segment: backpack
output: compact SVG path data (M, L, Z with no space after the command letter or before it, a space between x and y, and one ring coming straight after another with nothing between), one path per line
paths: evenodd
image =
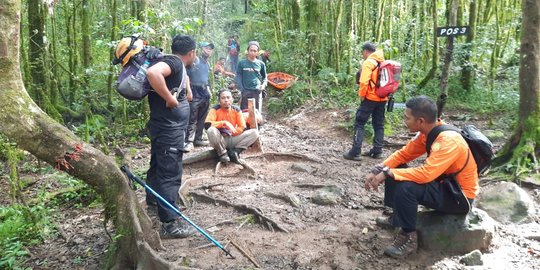
M377 78L377 82L374 82L376 95L382 98L384 98L397 92L399 86L399 82L401 77L401 65L399 62L391 60L387 60L377 63L376 69L380 69Z
M456 127L451 125L441 125L432 129L427 136L426 145L426 150L429 157L431 150L431 146L435 140L442 131L451 130L460 133L467 143L477 165L477 171L480 176L483 173L490 167L492 159L494 155L493 150L493 145L491 141L474 126L470 125L466 126L462 129Z
M150 85L146 76L146 69L156 62L148 60L144 52L141 52L133 56L132 56L128 63L124 66L121 72L118 77L115 88L120 95L127 99L132 100L139 100L144 98L152 89Z

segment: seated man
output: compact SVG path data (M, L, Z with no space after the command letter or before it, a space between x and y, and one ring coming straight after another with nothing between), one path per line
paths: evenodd
M238 162L240 153L254 143L259 138L258 130L254 129L246 130L246 123L240 109L232 105L233 99L230 91L226 90L218 93L219 105L214 106L209 112L205 122L209 143L216 151L221 162L230 162L228 161Z
M378 218L376 221L378 225L401 228L392 245L385 249L384 253L389 256L398 258L406 256L416 251L417 247L416 221L417 217L417 208L419 204L423 205L441 212L450 212L456 214L467 214L478 192L478 180L477 165L470 151L467 143L460 134L454 131L443 131L435 139L430 149L430 153L421 166L408 168L404 165L426 153L426 142L428 134L437 126L441 124L437 122L437 105L425 95L410 99L406 104L405 117L405 123L411 132L418 132L416 137L411 140L401 149L395 152L381 164L372 169L365 179L365 186L367 190L376 189L381 183L385 182L384 204L393 208L393 213L388 219ZM461 190L456 197L445 197L441 183L449 174L454 174Z
M213 69L214 75L221 75L230 77L234 77L237 76L233 73L226 70L224 66L225 64L225 60L227 60L223 57L220 57L218 61L215 64Z

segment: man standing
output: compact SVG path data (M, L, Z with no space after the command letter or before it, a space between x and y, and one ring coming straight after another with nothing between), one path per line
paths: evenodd
M234 33L228 40L227 48L229 57L231 64L231 70L234 74L236 71L240 49L240 45L238 40L239 38L237 33Z
M434 140L431 146L429 155L421 166L408 168L405 164L425 154L427 138L437 134L437 106L432 100L424 96L418 96L407 101L404 115L405 123L411 132L418 132L416 137L411 140L401 149L395 152L381 164L374 167L367 176L365 182L365 188L369 190L376 189L381 183L385 182L384 204L393 208L393 214L388 218L377 218L377 224L386 227L397 227L401 228L392 245L385 249L384 253L389 256L399 258L404 257L416 251L417 247L416 221L418 204L424 205L435 210L457 214L467 214L479 190L477 166L467 143L459 132L451 131L442 131ZM445 197L440 181L449 181L450 174L454 176L461 189L457 197Z
M237 71L237 83L242 95L240 108L244 110L248 108L248 104L247 102L249 98L255 98L255 107L262 113L262 93L267 84L267 76L265 63L257 58L259 50L259 43L256 41L250 41L248 44L248 48L247 59L241 60L238 65Z
M181 184L183 148L185 139L185 134L189 118L189 106L186 95L186 85L187 75L184 67L191 65L195 58L195 40L189 36L181 35L174 37L171 45L172 55L165 55L162 60L147 69L147 78L153 90L147 95L150 109L150 118L147 125L151 140L151 154L150 167L147 173L147 182L150 187L163 197L166 201L175 206L178 198L178 191ZM148 192L146 196L147 206L157 205L158 217L162 223L160 234L161 238L181 238L189 236L195 232L186 222L178 218L177 214Z
M259 135L257 129L253 129L245 130L246 126L245 120L239 108L232 105L233 101L232 93L226 90L218 93L219 101L219 105L214 106L210 111L206 119L207 133L210 144L216 151L221 162L230 162L228 161L238 162L240 153L254 143L257 139Z
M204 124L209 108L209 103L211 96L211 91L209 81L210 65L208 61L213 52L214 46L212 43L206 42L202 42L198 45L202 49L200 57L196 57L195 62L186 70L190 80L190 86L192 93L192 99L190 103L190 118L186 136L186 145L184 151L188 152L192 150L194 146L205 146L209 144L202 139Z
M360 161L360 157L362 150L362 145L364 134L364 127L371 115L374 132L373 146L371 150L363 155L378 159L382 157L382 149L384 138L385 105L388 97L380 98L375 92L376 83L379 71L378 66L380 62L384 61L384 55L382 49L377 49L375 45L371 43L365 43L362 47L362 54L364 61L361 69L360 84L358 93L362 102L356 112L355 125L355 133L353 139L353 144L350 150L342 156L346 159Z

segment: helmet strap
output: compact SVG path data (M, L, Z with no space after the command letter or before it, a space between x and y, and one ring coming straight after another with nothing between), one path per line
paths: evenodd
M113 65L115 65L123 61L123 60L128 53L132 50L136 48L137 47L133 44L139 39L139 36L134 35L130 36L131 39L130 44L127 48L125 52L124 52L117 59L116 56L112 62Z

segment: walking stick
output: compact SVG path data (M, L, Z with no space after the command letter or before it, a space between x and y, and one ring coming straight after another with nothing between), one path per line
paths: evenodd
M234 256L226 249L216 240L195 224L187 217L181 213L178 209L165 200L165 199L152 189L140 179L131 172L125 164L119 169L126 174L129 179L136 182L142 186L148 191L152 194L164 204L172 210L196 229L215 245L222 250L234 260Z

